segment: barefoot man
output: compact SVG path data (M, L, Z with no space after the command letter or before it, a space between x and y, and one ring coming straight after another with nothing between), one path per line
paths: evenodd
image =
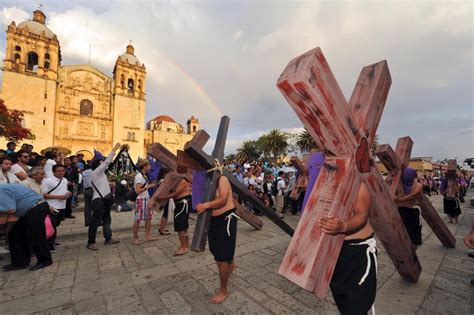
M422 245L422 236L421 232L422 228L420 216L420 209L418 205L420 196L423 192L423 185L416 181L417 177L417 173L415 169L409 168L408 167L403 170L401 178L403 189L403 194L394 198L394 202L397 204L400 215L409 235L413 245L417 248L417 246Z
M174 217L174 229L178 234L179 241L180 245L178 249L174 255L179 256L184 254L188 251L189 245L189 237L187 232L189 225L188 226L189 213L192 208L192 186L190 182L183 178L176 189L176 191L169 194L160 198L167 199L173 198L175 204ZM148 205L148 209L154 209L156 204L157 198L156 192L151 199Z
M228 180L225 176L220 176L216 193L216 198L211 201L198 204L195 210L200 214L208 209L212 209L212 215L208 235L209 248L214 257L218 267L220 279L220 288L210 301L210 303L215 304L221 303L228 297L229 293L227 287L228 279L237 266L234 262L234 256L236 243L237 223L237 216L235 212L232 189Z
M371 199L366 185L362 184L359 190L357 200L353 212L347 221L343 221L335 217L330 216L323 218L319 221L319 225L324 233L332 235L342 234L346 235L330 284L330 288L337 306L341 314L367 314L373 305L375 300L377 280L376 279L376 243L373 230L368 221Z

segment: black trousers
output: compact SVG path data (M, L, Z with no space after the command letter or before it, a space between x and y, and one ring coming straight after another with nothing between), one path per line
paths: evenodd
M88 244L92 244L96 242L96 236L97 230L101 222L103 223L103 236L106 241L112 239L111 220L111 215L110 210L111 206L105 204L101 198L96 199L92 200L92 218L91 222L89 226L88 235Z
M93 188L85 188L84 191L84 204L85 202L84 209L84 217L85 225L88 226L90 225L92 218L92 208L91 204L93 195Z
M71 196L71 197L67 198L66 202L65 217L69 217L72 216L72 199L72 195ZM68 186L68 191L72 193L73 195L73 186Z
M49 205L45 202L29 210L27 214L19 219L12 228L8 234L10 255L11 257L11 265L20 266L28 265L30 262L30 246L37 259L38 263L52 263L52 259L46 239L45 218L49 211Z

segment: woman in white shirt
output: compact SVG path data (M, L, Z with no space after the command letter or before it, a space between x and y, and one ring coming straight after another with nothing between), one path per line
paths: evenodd
M143 241L139 239L138 233L140 221L145 221L145 241L151 241L159 239L151 235L151 223L153 214L153 210L148 209L147 206L149 199L148 188L157 188L157 183L152 184L148 182L144 175L150 171L151 166L148 160L144 159L138 162L138 167L140 171L135 177L134 182L134 187L135 191L138 195L134 205L136 205L134 218L133 231L133 244L138 245L143 244Z

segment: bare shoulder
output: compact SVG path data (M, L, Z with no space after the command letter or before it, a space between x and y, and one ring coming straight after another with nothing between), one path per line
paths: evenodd
M370 208L371 202L371 197L368 189L365 183L362 183L359 189L358 196L355 209L357 211L366 211Z
M219 180L219 184L221 185L230 186L230 183L227 177L223 175L221 176L220 176Z

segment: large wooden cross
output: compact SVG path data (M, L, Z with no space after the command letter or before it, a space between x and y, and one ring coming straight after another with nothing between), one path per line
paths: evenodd
M380 160L389 172L385 180L389 188L390 194L392 196L396 196L399 192L403 191L401 178L402 176L403 169L408 166L412 149L413 143L412 139L407 136L398 139L395 151L394 152L389 144L385 144L377 146L375 154ZM419 200L419 205L421 210L421 214L432 230L444 246L454 248L456 243L456 239L448 228L424 193L421 193Z
M218 131L212 154L212 162L214 170L208 172L206 179L204 191L202 198L202 202L207 202L214 199L216 192L220 175L220 171L218 170L219 164L223 163L224 155L224 151L230 119L228 116L223 116L220 122ZM191 245L191 250L196 251L204 251L205 249L212 211L212 209L208 209L199 215L196 224ZM191 141L190 143L194 145Z
M223 168L222 175L226 176L230 183L234 194L238 195L242 200L252 205L256 210L261 212L284 231L291 236L293 235L294 231L289 225L277 216L273 210L266 207L261 200L260 200L254 195L227 170ZM189 158L178 160L178 166L189 168L194 168L208 170L215 168L215 158L207 154L200 148L190 141L185 146L184 152L195 161L189 161ZM195 250L204 250L205 244L205 238L203 234L208 231L204 228L199 231L195 230L195 236L196 233L200 234L199 239L204 242L204 246L199 247Z
M277 86L312 136L319 148L324 151L326 158L324 166L319 175L279 270L279 273L300 286L314 292L320 299L326 295L345 235L332 236L322 232L318 225L318 219L330 215L346 221L353 210L361 184L365 183L371 195L372 205L370 212L370 223L398 271L398 273L416 282L422 270L415 252L397 209L379 172L376 168L369 151L380 120L391 83L391 79L386 60L363 68L348 104L320 48L316 48L290 61L277 82Z
M195 163L193 159L188 156L184 151L178 150L176 156L164 146L159 143L154 143L149 146L148 153L164 166L172 171L168 174L160 185L156 192L157 198L161 195L167 195L175 191L181 180L183 178L193 183L193 203L194 205L195 193L201 195L203 194L204 182L201 187L196 187L196 185L200 186L195 177L200 175L192 168L184 166L190 163ZM237 215L256 229L258 230L262 228L263 222L244 207L237 207L236 210ZM201 129L196 132L191 141L193 143L198 147L202 149L205 145L210 137L205 131ZM189 161L183 164L182 160ZM160 203L163 203L167 200L165 199ZM199 200L203 199L200 196Z
M448 161L446 177L447 183L446 197L454 199L456 197L457 189L457 163L455 159L450 159Z

